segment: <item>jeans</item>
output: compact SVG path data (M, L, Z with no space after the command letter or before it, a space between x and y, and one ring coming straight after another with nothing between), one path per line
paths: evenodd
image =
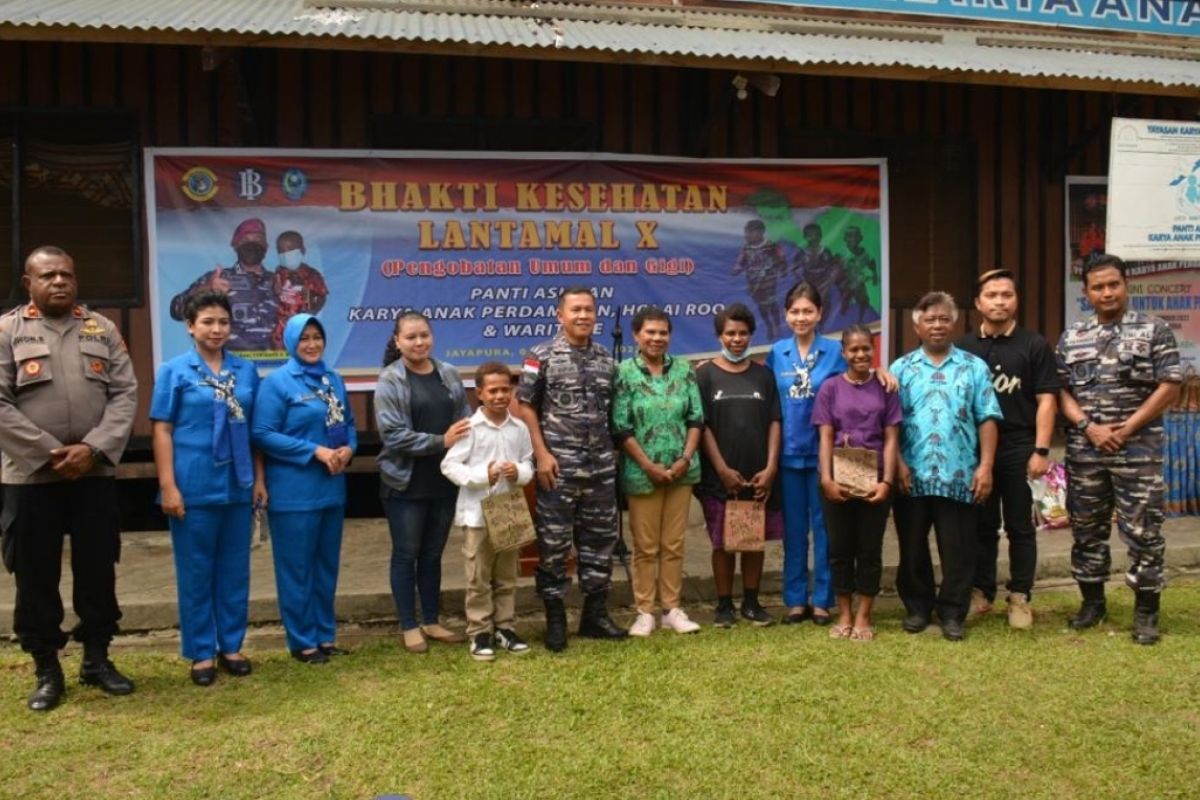
M405 630L418 627L415 598L419 594L421 609L421 624L432 625L439 622L439 601L441 582L441 560L455 512L456 496L431 499L409 499L402 493L385 488L382 499L392 541L390 568L391 588L401 626Z
M989 602L995 599L997 592L997 561L999 546L999 530L1003 511L1003 525L1008 539L1010 579L1007 584L1008 591L1030 595L1034 583L1037 560L1036 532L1032 520L1032 495L1027 480L1027 465L1032 452L1032 445L998 450L993 471L994 492L980 508L974 580L974 587L983 591Z

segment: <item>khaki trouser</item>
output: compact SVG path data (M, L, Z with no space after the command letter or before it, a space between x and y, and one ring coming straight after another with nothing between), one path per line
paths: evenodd
M465 613L468 623L466 633L469 637L482 632L491 632L496 628L511 628L515 615L515 597L519 567L519 551L514 549L503 553L495 553L485 528L458 526L462 533L465 574L467 580Z
M648 495L628 496L630 526L633 540L633 593L638 612L653 613L656 590L663 609L670 610L679 607L682 582L683 553L693 486L677 484L670 486L657 488Z

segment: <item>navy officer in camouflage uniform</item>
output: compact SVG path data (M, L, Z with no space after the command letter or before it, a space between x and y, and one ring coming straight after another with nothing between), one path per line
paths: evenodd
M517 394L520 405L519 415L529 428L535 453L537 486L536 519L539 554L536 584L545 605L547 621L546 647L558 653L568 646L564 597L571 584L566 565L571 546L575 545L580 583L585 599L578 635L592 638L625 639L626 631L615 625L607 611L607 597L611 585L612 555L618 538L615 484L616 460L609 422L616 363L604 348L591 340L596 320L595 297L587 287L569 287L559 295L557 317L562 329L554 339L531 347L525 359Z
M275 273L264 266L263 262L268 250L265 224L258 218L248 218L238 225L231 240L231 245L237 253L238 260L232 267L226 268L219 266L201 276L186 289L171 300L170 313L173 319L183 320L188 299L194 295L207 290L214 290L228 294L233 312L233 326L226 348L236 352L263 352L279 348L273 337L279 312L279 300L275 283Z
M1154 644L1159 640L1158 615L1160 594L1165 583L1164 566L1165 542L1161 532L1164 516L1163 443L1162 413L1176 401L1183 376L1175 337L1166 322L1129 309L1124 261L1108 254L1084 267L1084 292L1096 313L1072 325L1060 338L1055 358L1063 388L1060 393L1061 409L1069 424L1067 453L1068 505L1073 530L1072 569L1083 596L1081 611L1068 622L1076 631L1091 627L1102 621L1106 612L1104 585L1112 565L1108 542L1115 505L1119 536L1129 549L1130 565L1125 581L1136 593L1133 638L1138 644Z

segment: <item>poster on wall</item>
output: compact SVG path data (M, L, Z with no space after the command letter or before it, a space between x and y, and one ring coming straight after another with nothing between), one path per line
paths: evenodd
M1200 260L1200 123L1114 118L1111 129L1109 176L1110 187L1107 214L1107 251L1129 261Z
M753 344L759 349L788 334L783 307L784 293L800 278L818 285L824 299L822 333L834 337L846 324L865 323L878 333L880 353L886 352L887 240L885 161L719 161L566 154L147 149L146 160L152 313L156 365L192 346L181 318L189 295L213 286L230 293L235 329L229 347L268 368L283 362L282 328L292 313L316 313L327 331L326 359L357 389L372 385L397 316L414 309L432 320L435 356L467 372L488 359L518 365L529 346L556 335L556 297L565 286L587 286L597 294L596 338L609 347L615 325L623 327L625 356L634 351L628 323L641 306L662 306L673 317L672 353L697 358L718 351L712 316L731 302L745 302L759 318Z
M1200 367L1200 260L1168 260L1127 261L1129 301L1130 308L1157 316L1170 324L1176 336L1184 363ZM1066 180L1065 239L1067 245L1065 261L1065 327L1094 312L1083 293L1082 273L1085 265L1107 251L1106 221L1109 211L1110 193L1107 179L1103 177L1068 176Z

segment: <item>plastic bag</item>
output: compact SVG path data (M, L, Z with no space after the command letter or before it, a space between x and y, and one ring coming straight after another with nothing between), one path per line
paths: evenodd
M1056 529L1068 527L1070 523L1066 502L1066 470L1060 462L1051 462L1048 471L1042 478L1028 481L1033 497L1033 508L1034 524L1040 528Z

